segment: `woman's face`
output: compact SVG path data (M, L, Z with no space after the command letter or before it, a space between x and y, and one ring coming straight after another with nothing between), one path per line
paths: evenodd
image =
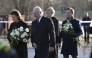
M47 12L46 15L49 19L50 18L52 17L52 14L49 12Z
M10 15L12 16L12 19L14 22L18 22L19 21L17 16L15 15Z

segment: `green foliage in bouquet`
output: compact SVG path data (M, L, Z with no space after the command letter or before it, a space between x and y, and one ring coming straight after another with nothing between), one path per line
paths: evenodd
M67 34L72 35L70 34L74 33L74 30L72 25L68 19L66 23L62 25L61 31ZM72 38L73 42L77 42L80 47L81 45L81 43L76 39L74 39L76 38L72 36Z

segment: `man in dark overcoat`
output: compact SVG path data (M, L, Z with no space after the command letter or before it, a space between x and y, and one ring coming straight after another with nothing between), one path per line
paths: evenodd
M63 54L63 58L69 58L69 54L70 56L71 54L72 58L77 58L78 54L78 50L77 47L78 49L77 45L77 41L74 41L73 38L77 40L78 38L82 33L79 23L79 21L73 18L74 16L74 9L70 7L66 9L66 15L67 19L62 22L62 27L65 23L66 25L67 20L71 23L73 28L74 32L69 34L70 33L66 33L62 31L62 28L61 30L61 34L60 32L59 39L57 45L59 48L61 43L61 38L63 42L62 41L62 45L61 54Z
M32 44L35 49L35 58L48 58L49 57L49 53L54 51L55 41L55 36L54 38L55 35L54 26L52 22L49 18L43 16L43 12L41 8L39 6L35 6L37 7L34 7L33 12L33 14L36 20L35 19L32 23L31 32L31 40Z

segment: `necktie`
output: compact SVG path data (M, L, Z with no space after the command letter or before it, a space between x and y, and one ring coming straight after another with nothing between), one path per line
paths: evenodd
M37 26L38 28L40 21L39 23L39 19L37 19Z

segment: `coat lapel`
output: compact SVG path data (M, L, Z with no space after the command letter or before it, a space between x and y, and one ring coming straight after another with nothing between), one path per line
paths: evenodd
M34 23L33 27L34 25L33 31L34 29L34 33L36 33L37 27L37 23L35 19Z
M45 17L42 17L38 27L37 26L36 32L37 34L37 32L41 27L43 25L44 19L43 18Z

